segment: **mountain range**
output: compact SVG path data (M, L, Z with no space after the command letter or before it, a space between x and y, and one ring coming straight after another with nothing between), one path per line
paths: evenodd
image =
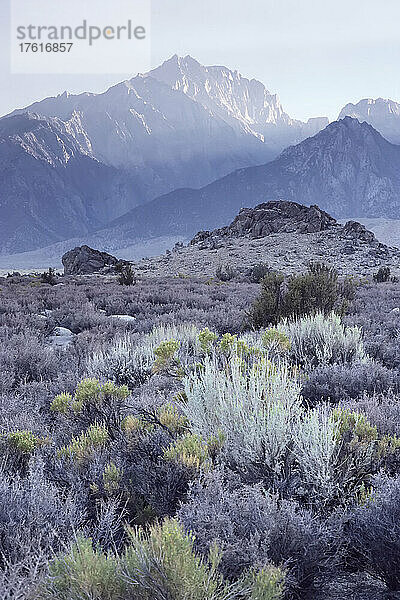
M400 104L392 100L379 98L377 99L364 99L355 104L350 103L345 106L339 114L338 119L343 119L346 115L357 119L361 122L367 122L383 135L387 140L395 144L400 144Z
M252 206L269 199L285 198L307 204L317 203L337 216L397 217L400 213L398 165L399 149L387 140L400 143L400 105L390 100L367 100L344 106L338 122L328 125L328 119L320 117L304 122L292 118L285 112L276 95L269 92L263 84L222 66L205 67L189 56L182 58L175 55L157 68L116 85L103 93L63 94L37 102L0 119L0 253L8 254L33 250L72 238L91 238L128 244L158 236L190 236L199 229L223 226L241 206Z
M174 235L189 237L201 229L213 229L227 224L242 207L252 207L262 202L280 199L295 201L307 206L315 204L339 218L356 216L365 217L376 217L383 213L392 218L400 218L400 147L387 141L371 125L346 116L343 120L332 123L321 132L295 146L289 147L275 160L264 165L239 170L200 189L180 189L136 208L112 223L104 232L106 239L119 239L121 244L126 244L129 240Z
M132 204L129 200L134 182L133 177L113 167L101 164L87 153L71 133L73 123L67 124L57 118L46 118L26 113L0 120L0 177L1 185L0 208L0 247L3 252L12 252L21 249L40 247L67 237L85 234L106 224L117 214L126 211Z

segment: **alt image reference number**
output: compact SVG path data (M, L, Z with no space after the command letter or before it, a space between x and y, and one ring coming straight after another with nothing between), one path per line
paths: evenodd
M39 52L40 53L47 52L45 53L56 52L65 52L69 53L73 45L73 42L65 43L64 42L58 43L54 42L54 43L49 42L47 43L31 43L25 42L19 44L20 51L25 53L30 52L35 53Z

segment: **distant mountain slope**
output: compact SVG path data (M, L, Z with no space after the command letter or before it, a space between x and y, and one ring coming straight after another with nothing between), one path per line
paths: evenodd
M379 98L377 99L365 99L361 100L356 104L348 103L341 111L338 118L341 119L347 116L358 119L361 122L365 121L371 125L389 141L396 144L400 144L400 104L390 99L385 99Z
M289 143L297 142L324 126L325 119L312 119L309 123L293 120L284 111L275 95L270 94L260 82L247 79L225 67L205 67L190 57L173 57L154 70L116 85L101 94L85 93L77 95L64 94L43 100L0 119L0 141L2 188L0 192L0 254L32 250L104 227L109 222L141 204L173 190L187 186L201 187L241 167L261 164L272 159ZM154 213L151 220L158 220Z
M40 118L34 115L24 114L0 119L0 252L7 253L23 251L43 246L73 236L83 234L105 225L115 215L132 205L129 199L130 190L134 184L132 179L92 158L72 133L73 123L65 123L57 119Z
M26 109L16 110L13 114L29 111L67 121L73 119L76 125L73 135L87 150L91 156L108 165L131 172L140 182L139 197L135 197L134 205L180 187L200 187L238 168L263 163L274 158L287 144L296 143L325 126L327 120L313 119L307 124L291 119L283 110L276 96L269 93L261 82L247 79L225 67L205 67L190 57L181 58L174 56L150 73L140 75L112 87L102 94L62 95L34 103Z
M115 220L105 232L108 237L127 241L132 239L174 235L190 236L200 229L213 229L224 225L244 206L252 207L262 202L280 199L293 200L306 205L316 204L336 217L351 217L355 216L375 217L384 216L396 218L400 216L400 147L389 143L369 125L348 117L340 121L330 124L325 130L295 146L288 148L274 161L265 165L239 170L199 190L181 189L159 198L150 203L136 208L122 218Z

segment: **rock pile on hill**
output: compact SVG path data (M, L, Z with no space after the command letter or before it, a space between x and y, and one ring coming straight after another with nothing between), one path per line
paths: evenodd
M327 213L315 206L307 207L294 202L282 201L274 201L261 204L253 208L243 208L229 226L211 231L200 231L186 247L177 246L165 256L142 260L135 266L138 272L146 276L215 276L217 267L228 266L239 274L243 274L257 264L265 263L271 268L288 274L302 272L306 270L310 262L317 261L335 267L340 274L372 277L373 273L382 266L388 266L393 274L400 275L400 251L396 248L391 248L379 242L372 233L359 223L350 221L344 225L339 223Z
M67 275L88 275L96 273L107 274L111 274L115 273L118 266L129 264L128 262L119 259L105 252L93 249L86 245L75 248L64 254L62 258L62 262L64 267L64 273Z
M243 208L231 224L223 228L208 232L199 232L191 242L193 244L220 238L234 238L248 236L253 239L262 238L274 233L312 233L324 231L336 225L336 220L317 206L307 207L294 202L282 201L270 201L251 208Z

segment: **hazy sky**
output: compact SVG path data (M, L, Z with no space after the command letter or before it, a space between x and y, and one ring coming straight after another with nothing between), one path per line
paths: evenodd
M243 75L261 80L271 92L277 93L286 111L293 117L304 119L313 116L326 115L334 120L344 104L366 97L383 97L400 101L400 0L246 0L152 0L152 61L155 66L176 52L181 55L190 54L204 64L221 64L240 71ZM75 93L83 91L102 91L114 83L136 74L132 59L132 72L119 75L11 75L9 63L9 26L10 0L0 0L0 30L2 45L0 55L0 115L36 100L68 90Z

